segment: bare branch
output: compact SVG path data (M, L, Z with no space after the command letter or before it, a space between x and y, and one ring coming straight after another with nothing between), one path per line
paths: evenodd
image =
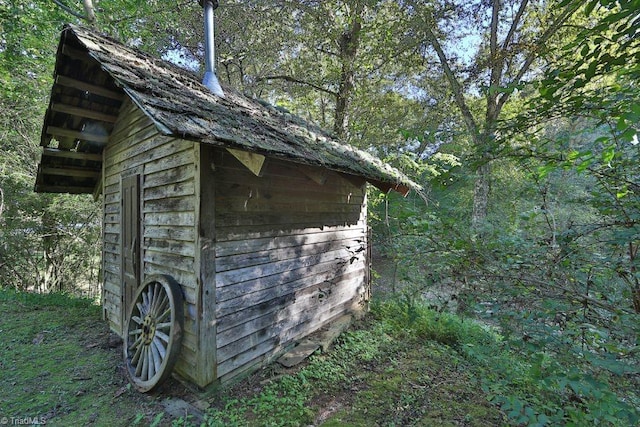
M534 45L543 46L558 30L579 8L583 3L576 1L566 8L562 14L550 25L536 41ZM527 56L516 76L511 83L514 84L518 84L529 69L533 62L538 56L539 52L535 50L531 50ZM499 112L508 99L510 95L509 93L503 93L498 100L497 111Z
M462 114L464 120L470 133L472 134L474 138L478 135L478 126L464 98L463 89L458 81L449 64L449 62L439 42L431 30L429 25L425 25L425 29L428 41L433 47L436 52L444 71L445 75L451 86L455 101Z
M512 41L514 35L525 11L528 4L528 0L523 0L515 17L511 24L509 31L503 43L502 47L503 51L507 49Z
M497 39L499 15L501 4L501 0L493 0L492 15L490 34L490 66L491 70L490 81L490 86L498 86L502 72L502 62L500 58L498 58Z
M83 0L83 4L86 16L86 21L93 26L96 22L96 17L94 8L92 0Z
M53 0L53 2L66 12L76 17L84 20L88 20L88 18L80 13L75 11L67 6L59 0Z
M300 80L296 78L290 76L284 75L271 75L269 76L260 77L256 78L257 83L258 82L266 80L282 80L294 83L305 85L313 88L321 92L329 94L333 96L337 96L336 92L307 81Z

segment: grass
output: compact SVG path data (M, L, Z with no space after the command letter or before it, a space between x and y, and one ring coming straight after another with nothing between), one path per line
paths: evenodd
M0 418L41 420L52 426L81 425L112 426L145 425L196 425L201 424L189 415L172 417L165 413L161 400L176 396L186 400L207 400L210 406L201 423L212 426L372 425L372 421L379 425L486 425L500 423L502 412L488 403L466 363L449 344L406 333L391 321L394 314L380 310L341 336L335 348L328 353L315 355L300 368L289 370L273 365L229 388L225 388L210 396L177 392L176 382L155 395L142 395L132 390L123 375L121 347L109 346L110 333L100 314L100 307L90 301L57 294L39 295L0 290L0 310L3 314L0 326Z
M425 338L419 334L411 334L392 321L396 315L381 308L341 336L335 348L325 354L314 355L299 368L287 370L274 364L236 384L208 395L188 393L174 379L156 395L140 395L128 386L122 370L121 348L109 346L109 332L100 314L100 307L89 301L56 294L48 295L22 294L0 289L0 309L3 315L0 325L0 418L43 420L52 426L81 425L111 426L146 425L174 426L185 425L233 426L370 425L458 425L479 426L501 424L503 416L499 409L489 404L468 364L449 343ZM189 415L171 417L160 402L168 397L176 397L193 402L205 400L209 407L201 421Z
M267 371L229 390L225 390L217 396L216 404L206 413L204 423L209 426L292 426L311 425L338 426L394 426L416 425L439 426L457 425L476 426L501 425L506 420L500 410L489 403L471 367L448 342L447 334L440 335L441 341L425 339L419 334L410 333L395 322L398 318L390 307L375 309L375 314L352 330L343 334L334 349L326 354L315 355L298 371L283 375L277 371ZM253 391L249 394L241 395L248 387Z
M2 372L0 379L0 418L21 419L30 418L34 420L45 421L47 425L131 425L137 414L152 414L158 411L156 403L150 398L133 392L128 388L122 375L118 350L108 347L109 331L100 316L100 308L88 300L77 299L58 294L45 295L23 294L2 290L0 294L0 310L2 317L0 324L0 368Z
M406 299L373 304L372 313L341 336L331 351L314 355L299 367L287 370L274 363L232 386L205 393L195 393L172 379L155 394L143 395L133 391L127 383L122 367L121 346L111 345L110 334L97 306L91 302L62 295L36 295L0 290L0 370L0 419L14 420L45 421L47 425L144 426L372 426L426 426L551 425L553 420L572 420L578 426L584 420L596 420L603 425L625 425L625 419L637 420L630 405L624 419L615 394L577 378L549 358L523 359L513 352L491 328L451 314L435 312ZM205 409L197 419L187 410L171 416L163 402L167 398L182 400ZM578 404L561 400L579 392L585 403ZM556 369L555 376L548 376L553 365ZM586 400L592 395L598 398L591 403ZM566 394L569 386L575 393Z

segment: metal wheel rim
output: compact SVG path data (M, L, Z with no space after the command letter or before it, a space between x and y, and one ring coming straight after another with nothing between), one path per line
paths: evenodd
M177 359L181 345L183 326L183 299L180 287L171 277L162 275L150 277L140 288L137 293L127 318L124 341L124 359L127 373L131 382L138 391L145 392L151 391L165 381L171 373Z

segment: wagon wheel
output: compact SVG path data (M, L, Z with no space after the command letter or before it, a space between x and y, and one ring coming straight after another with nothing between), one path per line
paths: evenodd
M124 359L126 370L131 382L138 391L147 392L153 389L167 379L172 370L180 351L183 332L183 296L179 285L171 276L161 275L149 277L138 291L130 310L125 331L124 342Z

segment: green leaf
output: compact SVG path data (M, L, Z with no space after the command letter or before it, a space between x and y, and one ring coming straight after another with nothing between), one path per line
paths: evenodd
M539 179L541 179L545 177L552 171L556 169L556 165L546 165L542 166L537 167L537 175Z
M586 80L581 78L577 78L579 79L576 79L573 85L574 90L575 89L579 89L582 88L586 86Z
M637 141L637 132L635 128L629 127L620 135L620 139L626 142Z
M603 163L607 164L611 162L613 159L615 155L615 147L613 146L608 146L610 147L606 147L601 156Z
M585 79L588 81L592 79L595 75L597 67L599 63L599 61L592 61L589 65L589 66L585 73Z
M576 171L580 173L585 171L593 162L593 158L591 157L590 157L580 162L576 168Z
M617 192L616 193L616 197L617 199L621 199L628 195L629 193L629 191L627 187L626 186Z
M544 98L548 100L552 100L555 89L555 88L548 86L541 86L539 89L540 95Z
M585 6L585 15L588 16L591 14L594 9L599 3L600 0L593 0Z
M584 58L587 56L590 51L590 49L588 45L586 43L581 50L580 55Z
M617 122L616 127L618 131L623 132L628 128L628 126L624 117L619 117Z

